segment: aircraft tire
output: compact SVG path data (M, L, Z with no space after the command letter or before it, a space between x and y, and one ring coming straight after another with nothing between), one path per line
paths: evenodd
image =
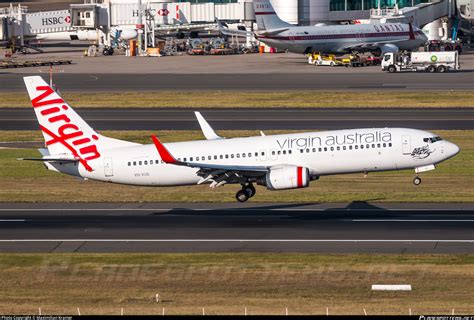
M243 190L239 190L236 194L236 197L237 201L243 203L247 201L248 201L249 197L248 193L246 192L242 189Z
M413 180L413 184L416 186L420 185L422 182L421 178L417 176L417 178L416 176Z
M256 190L254 186L252 184L248 184L250 185L245 186L243 190L247 193L248 197L251 198L256 194Z

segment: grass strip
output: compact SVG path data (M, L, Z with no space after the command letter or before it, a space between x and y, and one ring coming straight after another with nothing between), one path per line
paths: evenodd
M162 92L109 92L77 93L63 92L62 95L73 107L88 108L108 107L125 108L141 107L150 108L250 108L320 108L324 107L341 108L367 108L371 107L384 108L432 108L441 107L446 108L453 107L474 108L474 91L377 91L373 92L343 91L290 91L268 92L242 91L214 91L203 93L189 91L175 92ZM0 106L5 108L30 107L31 104L25 91L25 94L11 93L0 93Z
M0 314L22 314L37 313L40 306L44 314L76 314L78 306L83 314L120 314L120 308L124 308L124 314L161 314L164 307L167 314L201 314L204 306L206 314L243 314L245 307L252 314L284 315L286 306L290 314L325 314L328 307L330 314L364 314L363 308L369 315L392 314L407 315L410 307L414 314L450 314L453 308L456 314L474 314L472 287L474 279L474 255L352 254L344 255L293 253L195 253L185 254L0 254L0 286L14 290L0 290ZM412 284L412 292L371 292L371 284ZM156 304L155 293L160 293L161 302Z

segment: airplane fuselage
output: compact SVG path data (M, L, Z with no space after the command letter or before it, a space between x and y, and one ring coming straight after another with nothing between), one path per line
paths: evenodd
M436 135L422 130L398 128L376 128L374 129L358 129L290 134L256 137L168 143L166 147L177 159L187 162L200 162L209 164L276 167L289 165L308 168L310 174L314 179L319 176L362 172L372 172L419 168L436 164L453 156L460 150L457 146L447 141L426 142L426 139ZM88 163L95 170L89 171L79 164L49 164L61 172L96 180L124 184L146 186L171 186L194 185L202 178L196 174L200 169L190 167L167 164L162 161L154 145L139 145L102 151L101 158L92 160Z
M413 27L413 36L410 35L410 28L409 24L391 23L385 24L369 24L326 26L292 27L287 30L277 34L271 34L258 36L258 39L272 47L296 53L318 52L340 54L355 51L361 52L370 51L374 51L387 44L395 43L399 50L413 50L418 48L426 42L426 37L419 28ZM377 42L381 45L372 45Z

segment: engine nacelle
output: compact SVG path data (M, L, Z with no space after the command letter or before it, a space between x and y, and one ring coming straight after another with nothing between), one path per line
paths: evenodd
M279 190L301 188L305 188L309 186L311 179L308 168L296 166L285 166L283 167L273 168L266 174L264 183L266 187L270 190Z

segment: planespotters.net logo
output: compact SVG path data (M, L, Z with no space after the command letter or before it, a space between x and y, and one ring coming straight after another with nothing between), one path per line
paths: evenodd
M452 315L450 316L427 316L421 315L419 318L419 320L474 320L474 316L457 315L457 316Z

